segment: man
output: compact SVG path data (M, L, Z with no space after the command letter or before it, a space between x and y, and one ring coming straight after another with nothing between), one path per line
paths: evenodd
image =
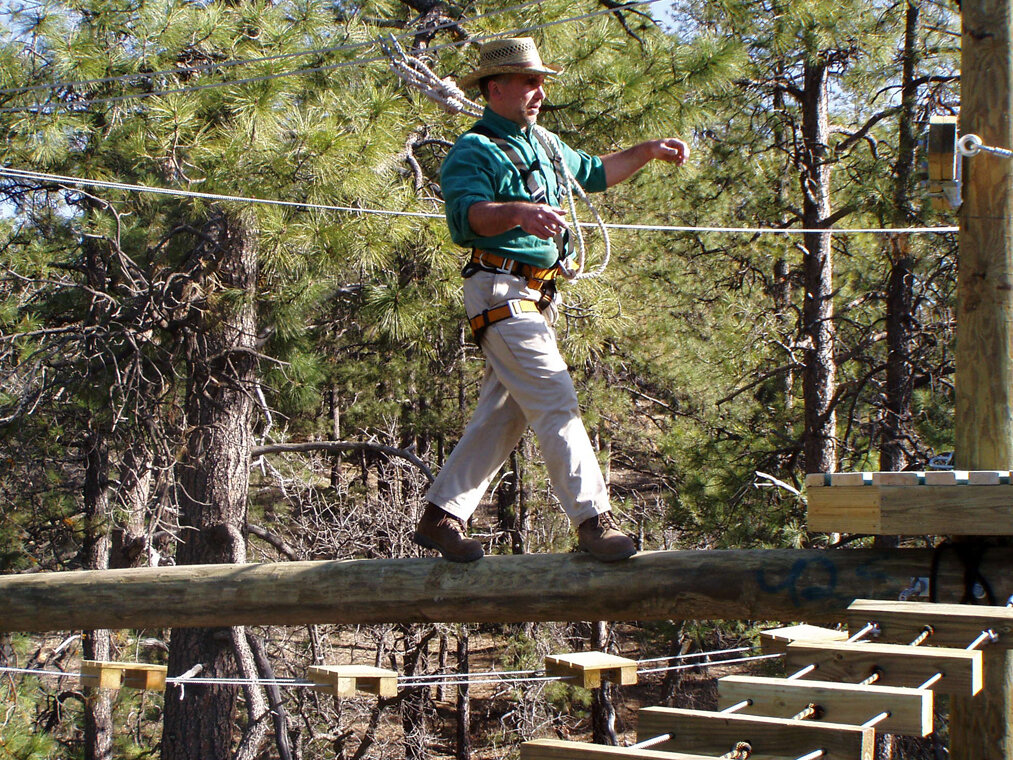
M554 282L566 253L567 222L560 204L561 160L586 191L599 192L629 177L653 159L682 165L689 155L686 143L673 138L643 142L629 149L599 157L573 150L553 137L548 149L538 139L534 128L545 97L544 80L561 70L543 64L531 37L491 41L481 48L479 66L459 83L463 89L478 84L487 104L481 120L458 140L442 164L441 182L451 236L459 244L472 249L472 258L463 271L465 308L487 362L486 375L473 418L427 494L427 504L413 541L459 563L483 557L482 543L464 535L464 525L529 424L535 432L557 497L577 530L578 548L605 562L625 559L636 553L633 541L617 529L601 469L580 417L576 393L552 326L556 315Z

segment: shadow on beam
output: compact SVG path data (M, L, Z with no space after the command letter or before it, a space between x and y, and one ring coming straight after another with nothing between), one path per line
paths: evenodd
M734 619L815 622L842 622L846 606L855 598L896 599L915 576L928 576L932 552L927 549L863 549L823 551L793 550L709 550L645 552L621 563L603 564L581 554L491 556L465 566L438 559L387 559L195 566L29 574L0 576L0 632L198 626L402 623L697 619ZM1002 603L1013 590L1013 549L990 549L981 567ZM949 552L940 568L940 601L957 601L963 590L963 570Z

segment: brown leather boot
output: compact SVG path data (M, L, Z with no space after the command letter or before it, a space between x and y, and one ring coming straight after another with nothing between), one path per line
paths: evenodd
M636 548L633 541L619 530L618 525L612 512L606 511L582 522L578 527L578 548L582 551L589 553L598 560L604 562L610 562L622 560L630 557L636 553Z
M475 561L485 556L481 543L464 535L464 525L462 521L431 503L428 503L414 533L413 541L422 547L439 551L447 561L463 563Z

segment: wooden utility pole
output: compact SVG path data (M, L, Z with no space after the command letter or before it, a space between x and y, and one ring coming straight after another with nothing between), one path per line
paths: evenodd
M213 627L262 624L269 625L540 621L729 619L840 622L854 598L894 599L932 563L931 549L779 550L699 550L642 552L627 561L605 564L581 554L495 555L463 566L440 559L390 559L211 565L0 575L0 632L110 628ZM987 553L980 569L994 581L996 594L1013 592L1013 547ZM950 599L963 588L963 569L951 553L939 564L939 596Z
M958 469L1013 469L1013 225L1013 165L1009 160L982 153L965 161L958 278L955 446ZM977 134L987 146L1013 147L1013 0L964 0L962 4L962 36L960 132ZM985 664L985 688L979 696L954 698L951 705L950 756L955 760L1013 760L1013 657L1007 652L987 652Z

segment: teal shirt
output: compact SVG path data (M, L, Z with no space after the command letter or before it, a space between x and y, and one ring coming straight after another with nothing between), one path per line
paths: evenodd
M445 159L441 169L441 185L445 203L446 216L452 239L461 246L491 251L515 260L541 267L550 267L556 262L558 255L555 240L543 240L517 227L495 237L480 237L472 230L468 220L468 209L476 202L531 201L530 194L519 171L507 156L487 137L469 131L459 138ZM539 183L546 188L548 203L560 206L559 189L550 159L530 128L523 128L487 108L479 122L510 142L528 165L538 159L539 167L535 173ZM600 158L570 148L560 141L562 157L572 174L586 192L602 192L606 187L605 170Z

